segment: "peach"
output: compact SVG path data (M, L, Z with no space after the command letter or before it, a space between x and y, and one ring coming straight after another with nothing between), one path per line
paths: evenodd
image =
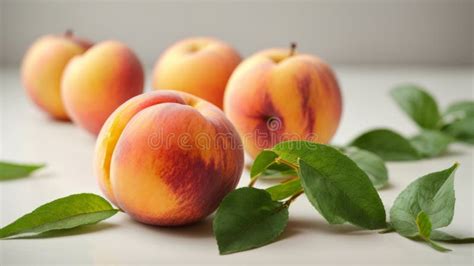
M167 90L161 90L143 94L130 99L118 108L108 119L101 130L97 140L94 163L100 186L107 198L138 221L149 224L170 226L189 224L203 219L215 210L224 196L235 188L241 176L244 160L242 143L234 127L219 108L195 96L182 92Z
M109 115L119 106L127 100L143 92L144 80L144 74L142 66L136 55L125 45L116 41L105 41L94 46L81 56L74 57L65 69L62 80L62 98L66 109L73 122L77 124L91 133L97 135Z
M35 104L55 119L64 120L69 120L61 99L60 84L63 71L70 59L85 52L92 44L86 40L81 39L74 36L71 31L67 31L64 35L50 35L44 36L35 41L28 50L25 55L22 62L21 73L22 82L28 94Z
M307 54L299 54L294 51L295 45L290 49L271 49L262 51L255 54L241 63L232 75L227 86L224 101L224 111L241 136L245 149L253 158L265 148L269 148L284 140L307 140L322 143L328 143L336 131L340 120L342 104L341 95L336 78L330 66L317 57Z
M200 37L202 38L191 38L180 41L173 45L164 52L156 63L153 74L153 89L169 89L187 92L202 98L222 108L224 91L229 78L236 67L240 63L241 59L237 51L227 44L217 39Z

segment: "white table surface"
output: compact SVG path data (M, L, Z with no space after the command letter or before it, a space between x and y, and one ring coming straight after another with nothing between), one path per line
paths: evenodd
M424 244L407 240L394 233L383 235L368 231L361 231L350 225L328 226L303 196L290 207L290 221L286 230L277 242L261 248L225 256L219 256L215 240L212 234L211 218L192 226L177 228L162 228L143 225L120 213L108 220L97 225L75 230L68 234L44 239L19 239L0 241L0 265L23 264L198 264L206 265L213 264L365 264L386 265L390 264L473 265L474 245L445 245L455 250L449 253L438 253ZM92 168L94 138L72 124L55 122L47 118L27 99L20 82L17 68L6 68L1 70L0 91L0 158L26 162L46 162L48 167L29 178L0 182L0 225L5 225L42 204L54 199L74 193L87 192L100 193ZM391 100L387 93L390 87L402 81L415 81L428 86L444 107L452 100L474 98L473 80L474 68L360 67L340 67L335 68L343 90L344 102L343 120L333 143L343 144L362 131L375 127L386 126L407 134L416 133L416 128ZM456 210L453 223L446 231L465 236L474 235L473 178L473 148L455 143L445 156L429 160L388 164L390 175L390 186L379 192L388 210L399 192L413 180L427 173L447 168L457 161L461 164L455 179L456 199ZM246 171L241 179L241 186L246 185L249 178Z

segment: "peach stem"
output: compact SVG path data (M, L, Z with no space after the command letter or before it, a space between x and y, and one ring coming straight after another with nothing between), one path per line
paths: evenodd
M294 55L295 53L296 47L297 49L297 44L296 42L292 42L290 45L290 53L289 55L290 57Z

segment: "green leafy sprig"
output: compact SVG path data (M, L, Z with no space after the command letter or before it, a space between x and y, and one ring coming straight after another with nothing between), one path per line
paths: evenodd
M432 247L439 251L451 251L443 247L434 241L457 243L474 243L474 238L469 238L459 239L436 229L448 226L452 221L454 214L455 201L454 182L454 174L459 165L457 163L445 170L428 174L417 179L398 195L390 211L390 215L391 227L402 236L413 239L420 239L426 242Z
M265 245L275 240L284 230L288 221L288 210L292 202L303 193L317 211L331 224L339 224L347 222L366 229L381 229L386 227L386 218L384 206L368 175L349 157L337 149L330 146L303 141L293 141L277 144L273 149L264 151L257 157L251 170L251 187L268 167L286 165L280 169L292 168L298 177L266 189L242 188L230 193L223 201L217 211L213 224L213 228L221 255L249 249Z
M391 96L399 106L416 124L420 128L420 132L414 136L410 137L406 137L390 129L376 129L368 131L355 138L348 146L353 146L370 151L376 154L386 161L403 161L416 160L438 156L447 150L450 144L456 141L472 144L474 144L474 101L463 101L455 102L448 106L444 112L441 112L438 104L434 97L423 88L417 85L409 84L404 84L394 88L391 92Z
M257 156L251 170L251 179L249 187L237 189L226 196L217 210L213 225L213 229L221 254L228 254L264 246L276 240L287 227L289 216L289 208L294 200L304 194L315 209L330 224L350 223L360 228L371 230L381 229L385 232L394 231L407 238L424 241L439 251L449 251L436 242L463 243L473 243L474 238L457 238L436 229L450 225L454 212L454 173L458 164L440 172L432 173L418 179L407 187L397 198L390 212L390 222L386 222L385 209L368 173L372 173L376 176L386 175L386 169L374 167L372 162L366 163L368 157L378 162L379 157L365 154L366 151L355 149L342 151L330 146L304 141L281 142L271 149L264 151ZM259 189L252 187L270 166L273 169L279 168L284 172L290 167L297 176L265 189Z

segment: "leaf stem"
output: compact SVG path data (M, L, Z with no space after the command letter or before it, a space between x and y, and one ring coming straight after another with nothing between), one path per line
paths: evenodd
M256 175L256 176L252 178L248 185L248 187L253 187L257 180L260 175Z
M292 202L296 200L300 195L304 193L303 189L302 191L301 189L300 191L296 193L287 200L284 202L283 206L284 206L288 208Z
M292 176L288 178L283 180L283 181L279 183L284 184L299 178L298 176Z
M420 238L426 242L430 246L434 249L440 252L448 252L453 250L446 248L435 242L430 239L430 238L419 235Z
M296 171L297 171L299 167L295 164L280 157L279 157L275 159L276 164L277 163L284 164L290 167ZM248 185L248 187L254 187L255 184L258 179L261 175L261 173L252 178ZM293 177L283 181L286 182L291 181L294 177Z
M292 168L297 171L299 168L299 166L298 165L286 160L281 158L282 157L279 157L275 159L275 162L282 164L284 164Z
M380 234L384 234L388 233L395 232L395 229L390 227L388 228L386 228L378 232Z

